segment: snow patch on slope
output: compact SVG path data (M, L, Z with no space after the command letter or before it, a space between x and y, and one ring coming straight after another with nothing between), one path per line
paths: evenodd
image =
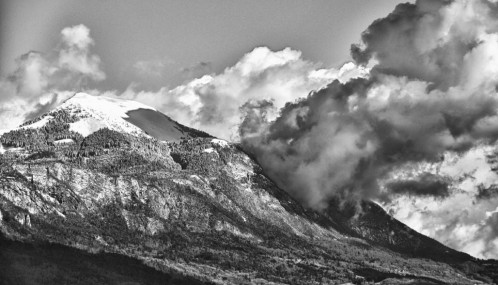
M203 152L207 153L211 153L216 151L212 148L207 148L203 150Z
M54 141L54 143L55 145L68 144L74 143L74 140L69 138L70 139L62 139Z
M214 144L224 148L225 147L229 147L229 143L227 141L219 139L213 139L210 141Z
M44 127L53 117L51 116L45 116L40 120L32 124L21 127L19 128L22 129L29 129L27 128L35 129Z
M83 118L76 122L68 124L70 125L70 131L73 131L79 133L83 136L85 137L99 130L100 129L105 127L105 124L102 123L96 119L91 117L87 118Z

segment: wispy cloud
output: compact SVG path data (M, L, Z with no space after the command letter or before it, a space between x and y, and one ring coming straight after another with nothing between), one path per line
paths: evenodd
M134 63L133 66L134 69L139 75L144 76L151 76L158 77L162 76L165 71L166 67L174 63L174 61L166 58L167 59L145 60L140 60Z

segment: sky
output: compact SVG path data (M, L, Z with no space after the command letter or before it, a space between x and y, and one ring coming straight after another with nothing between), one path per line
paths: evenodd
M94 51L102 60L102 69L107 75L106 80L97 85L101 88L125 90L133 81L145 89L156 89L163 86L174 87L185 81L206 73L219 72L235 63L246 53L258 46L266 46L273 50L280 50L287 47L302 51L305 58L314 62L321 62L327 66L336 66L348 60L350 44L359 40L360 33L375 19L385 15L400 1L390 0L375 1L365 0L342 1L336 0L309 1L283 0L261 1L194 0L190 1L152 0L145 1L133 0L0 0L1 21L0 32L0 74L5 75L15 68L14 60L30 50L49 52L57 45L60 31L65 27L83 24L88 27L95 42ZM152 72L140 72L148 63Z
M0 130L12 128L53 108L76 92L135 100L156 108L179 122L227 140L239 142L256 157L273 180L306 206L322 210L332 196L374 200L407 225L451 247L481 258L498 258L498 176L490 167L489 157L496 151L492 146L498 138L498 3L494 0L422 0L405 2L388 0L314 1L232 1L44 0L0 0Z

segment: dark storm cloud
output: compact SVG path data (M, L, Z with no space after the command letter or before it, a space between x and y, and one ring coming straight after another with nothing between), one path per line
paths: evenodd
M430 1L422 0L412 4L401 4L386 18L377 20L363 33L363 45L353 46L352 53L358 64L374 64L369 78L352 80L346 83L335 81L323 89L312 93L305 99L285 105L277 119L271 122L251 118L241 125L240 130L243 145L255 154L272 177L283 187L310 206L325 207L327 199L336 195L351 197L372 198L386 196L377 185L378 180L398 165L414 161L438 161L447 150L462 152L481 142L494 142L498 135L498 126L496 86L498 82L498 24L495 14L489 13L488 1ZM441 197L448 194L444 184L422 180L416 183L412 181L390 190L418 195L432 194ZM258 113L245 111L250 116Z
M446 23L445 15L440 10L453 2L451 1L418 0L416 5L408 3L398 5L388 17L374 21L362 35L363 48L359 45L352 45L351 52L357 63L364 64L374 57L379 63L374 67L373 72L378 72L400 76L407 76L411 78L432 82L439 87L445 88L458 84L460 69L454 67L462 65L464 56L478 44L479 39L468 39L456 37L446 40L435 42L437 38L429 29L437 29Z
M393 194L406 194L416 196L430 196L442 198L449 196L449 186L447 182L443 181L440 177L427 173L415 179L404 180L400 180L389 183L386 185L389 192Z
M488 187L484 187L483 185L481 185L478 187L477 188L477 193L475 196L475 198L477 201L482 200L487 200L498 196L498 185L494 185L494 184Z
M240 133L247 134L252 134L258 131L261 124L267 123L267 117L269 112L275 108L274 105L273 100L267 100L264 99L260 100L249 100L239 108L243 119L240 126Z

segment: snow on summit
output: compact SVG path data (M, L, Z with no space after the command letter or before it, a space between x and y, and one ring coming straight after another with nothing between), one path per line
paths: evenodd
M53 119L56 112L63 110L77 119L69 124L70 130L79 133L85 137L103 128L108 128L115 131L126 133L138 136L150 136L163 141L179 140L184 137L195 137L201 135L194 130L179 124L160 112L153 108L144 104L134 101L102 96L96 96L83 93L77 93L55 109L29 124L26 124L19 128L40 128L45 126L49 121Z
M141 109L148 109L156 111L154 108L138 102L130 100L119 99L102 96L95 96L84 93L77 93L72 97L65 101L59 108L64 108L68 105L78 106L83 109L90 110L94 112L109 113L113 116L118 116L122 118L128 118L127 112L134 110Z
M135 135L147 135L141 129L125 120L128 116L127 113L133 110L144 109L156 111L155 109L143 104L134 101L118 99L101 96L95 96L84 93L77 93L53 111L62 110L68 111L70 114L78 116L79 120L70 124L70 130L77 132L84 136L87 136L100 129L106 127L116 131L129 133Z

